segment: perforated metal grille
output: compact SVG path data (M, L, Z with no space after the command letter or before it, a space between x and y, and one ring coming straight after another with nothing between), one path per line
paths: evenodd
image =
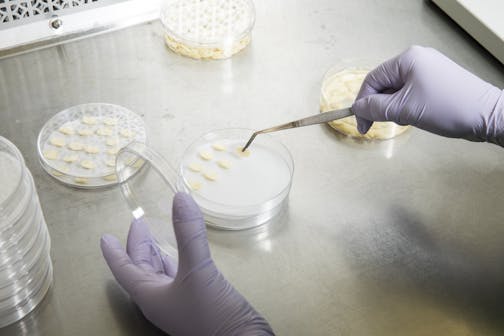
M0 0L0 24L11 23L36 17L37 15L54 13L60 11L76 7L83 7L93 3L103 1L101 0Z

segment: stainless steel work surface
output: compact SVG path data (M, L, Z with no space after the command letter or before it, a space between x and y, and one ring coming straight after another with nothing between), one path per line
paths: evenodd
M257 0L257 21L251 46L228 61L200 62L177 56L164 47L160 24L156 22L0 61L0 134L12 140L23 153L34 176L51 235L55 280L52 290L37 311L23 321L0 331L1 335L156 335L161 333L149 324L116 283L101 256L98 238L107 231L125 239L129 225L129 215L118 190L78 191L60 185L42 171L36 156L36 134L47 119L68 106L90 102L108 102L122 105L144 116L150 137L150 144L175 164L189 142L210 129L230 127L262 128L316 113L323 74L331 65L363 59L380 60L393 56L413 43L435 47L492 84L504 87L503 67L433 5L425 1ZM414 129L393 141L374 143L358 143L340 138L326 126L315 126L274 134L291 149L296 166L288 213L267 229L242 232L208 231L213 257L224 274L268 320L279 335L504 335L504 150L498 146L443 138Z

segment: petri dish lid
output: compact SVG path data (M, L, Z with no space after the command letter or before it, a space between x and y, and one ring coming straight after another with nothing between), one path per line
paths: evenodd
M21 154L14 144L5 138L0 136L0 221L0 230L12 221L12 219L19 216L23 209L27 196L23 187L24 175L24 160Z
M213 45L218 46L231 43L242 38L250 33L255 23L255 8L252 0L165 0L161 10L160 17L166 33L178 40L188 42L193 45L209 46Z
M139 115L119 105L103 103L90 103L70 107L60 112L47 121L41 130L38 137L38 149L39 161L46 172L54 178L67 185L78 188L91 189L114 185L118 182L115 173L115 159L119 150L132 141L146 142L146 132L144 122Z
M138 220L145 220L157 244L163 252L177 260L178 256L177 247L172 221L172 204L174 196L177 191L177 173L163 157L143 143L137 142L132 142L118 152L116 163L116 173L121 191L134 218Z

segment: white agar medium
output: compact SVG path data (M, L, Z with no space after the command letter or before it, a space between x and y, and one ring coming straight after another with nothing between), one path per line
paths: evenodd
M187 149L184 154L180 169L184 189L191 193L203 212L208 224L225 229L244 229L259 225L272 218L280 211L289 194L293 171L293 163L289 152L285 147L268 135L261 135L247 151L241 152L242 147L252 132L247 130L235 130L231 129L212 132L203 137Z
M342 70L331 69L326 75L323 81L322 85L320 103L320 110L322 113L351 106L356 98L363 82L369 70L361 68L347 68ZM391 122L374 122L372 127L366 134L362 135L357 129L357 122L354 116L353 116L329 122L329 124L332 128L345 135L357 138L382 140L389 139L401 134L409 128L409 126L401 126Z
M133 141L146 142L146 133L143 121L138 115L121 106L110 104L94 103L96 104L85 104L72 107L57 114L46 123L40 133L38 142L40 158L43 167L49 174L65 184L81 188L93 188L107 186L117 183L114 169L116 156L119 149Z
M234 140L220 140L231 151L213 151L214 159L210 161L201 159L199 155L199 151L212 152L212 148L212 144L205 144L184 155L184 180L189 181L200 182L201 186L198 191L198 195L216 202L234 207L247 206L261 203L274 197L290 183L291 173L284 160L262 144L255 144L250 147L250 156L242 157L238 152L244 143ZM193 171L193 161L199 161L202 173ZM203 177L213 171L218 176L212 181Z
M170 49L179 54L197 59L220 59L230 57L245 48L250 42L251 38L250 34L255 21L255 9L251 0L165 0L161 13L161 21L165 29L165 42Z

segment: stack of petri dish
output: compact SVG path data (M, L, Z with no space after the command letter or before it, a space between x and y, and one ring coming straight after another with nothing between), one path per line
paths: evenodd
M0 328L8 325L22 318L35 308L42 300L50 287L53 278L50 254L50 239L31 173L25 165L24 159L18 149L6 139L0 136L0 200Z
M251 32L255 22L255 9L252 0L165 0L161 12L160 17L164 28L166 45L172 50L178 54L196 59L224 59L232 56L246 47L251 42Z

